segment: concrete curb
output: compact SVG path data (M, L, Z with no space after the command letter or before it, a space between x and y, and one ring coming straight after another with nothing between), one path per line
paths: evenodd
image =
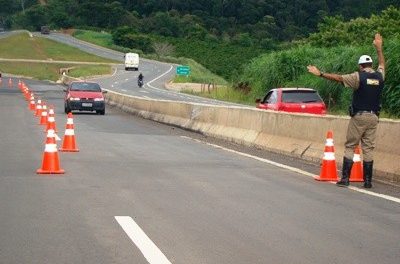
M322 159L327 130L332 130L334 134L336 154L336 160L340 166L343 155L343 147L349 117L325 116L319 116L304 114L292 114L231 106L219 106L161 100L145 99L109 91L106 95L106 102L111 105L144 118L179 127L248 146L254 146L271 151L319 163ZM400 159L400 149L392 142L400 142L400 121L382 119L379 124L377 135L377 144L375 152L375 174L377 179L396 184L400 184L400 163L395 161Z

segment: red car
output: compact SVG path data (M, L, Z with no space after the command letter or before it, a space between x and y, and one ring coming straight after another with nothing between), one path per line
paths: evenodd
M266 95L263 100L259 99L256 100L257 108L264 109L279 111L302 113L306 113L323 115L326 114L326 107L323 101L316 90L308 88L277 88L275 89L271 89Z
M74 110L85 111L96 111L96 113L103 115L105 114L105 102L103 94L107 92L102 90L98 83L88 82L81 82L72 82L65 91L66 92L64 101L65 103L65 113L68 113Z

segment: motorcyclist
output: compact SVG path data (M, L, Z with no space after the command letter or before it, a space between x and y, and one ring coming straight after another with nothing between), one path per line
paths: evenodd
M138 86L141 87L143 86L143 81L144 77L142 73L140 73L138 77Z

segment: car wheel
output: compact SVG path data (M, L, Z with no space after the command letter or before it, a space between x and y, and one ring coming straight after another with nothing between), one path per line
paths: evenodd
M96 111L96 113L101 115L105 115L105 109L101 110Z

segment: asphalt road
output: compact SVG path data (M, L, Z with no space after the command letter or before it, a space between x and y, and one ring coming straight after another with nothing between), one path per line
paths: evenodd
M59 153L62 167L67 173L59 176L36 175L35 170L40 167L45 137L43 130L27 107L27 103L17 88L6 87L4 81L0 88L0 150L0 263L24 263L219 263L239 264L247 263L400 263L400 206L398 202L315 181L310 177L214 147L191 139L190 133L129 115L109 107L105 116L90 114L74 114L74 121L79 153ZM59 137L63 136L66 119L64 114L61 87L39 82L28 82L31 88L46 101L56 106L56 119ZM157 248L169 262L151 262L151 256L161 257L155 253ZM137 224L154 244L148 243L132 222ZM123 215L130 218L115 218ZM132 240L127 236L132 231Z
M139 71L125 71L123 64L117 67L112 77L108 76L93 79L101 84L103 88L125 94L146 98L189 102L218 105L240 105L211 99L209 99L169 90L164 89L164 84L170 80L175 76L176 69L176 65L141 58ZM44 37L75 47L92 54L109 59L124 62L124 53L118 52L81 41L68 35L53 32L48 35L42 35L39 33L34 33L35 36ZM144 75L145 86L142 88L137 87L137 77L140 71Z

